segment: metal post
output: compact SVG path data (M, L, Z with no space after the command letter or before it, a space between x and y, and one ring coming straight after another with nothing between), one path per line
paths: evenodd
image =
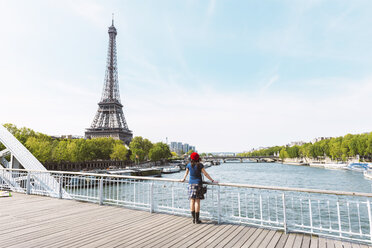
M150 188L150 213L153 213L154 211L154 191L153 193L154 189L154 183L155 182L151 181Z
M174 212L174 183L172 183L172 212Z
M309 205L309 215L310 221L311 233L313 233L313 227L312 212L311 200L309 197L308 201Z
M239 220L241 223L241 209L240 196L240 192L238 192L238 210Z
M5 176L4 178L5 173L5 169L2 169L2 179L1 177L2 181L2 187L5 187Z
M283 215L284 229L286 235L287 233L287 226L286 211L286 204L285 199L285 195L283 192L282 196L283 208Z
M62 199L63 197L63 184L62 186L63 182L62 179L62 175L60 175L59 178L59 199Z
M218 184L217 199L217 210L218 216L217 215L218 223L219 225L221 222L221 204L220 199L221 201L220 196L220 187Z
M136 182L133 182L133 202L135 206L136 203Z
M102 205L103 205L103 199L104 201L103 196L103 178L102 176L100 180L100 184L99 199L99 204Z
M339 232L340 238L342 235L342 230L341 223L340 212L339 201L337 201L337 212L338 220Z
M26 194L29 195L31 191L30 175L30 172L28 172L27 175L26 191Z
M371 211L370 202L371 201L367 200L367 205L368 213L369 221L370 237L371 243L372 241L372 216Z
M262 202L262 196L261 193L259 198L260 210L260 215L261 225L263 225L263 211L262 207L263 209Z

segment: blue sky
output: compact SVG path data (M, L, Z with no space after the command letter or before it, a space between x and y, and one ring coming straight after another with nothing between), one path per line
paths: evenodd
M222 1L218 0L152 1L12 1L0 0L0 82L2 105L0 109L1 123L11 122L19 126L26 126L48 134L70 134L83 135L84 129L90 126L97 108L103 85L108 38L107 29L111 22L111 13L115 13L115 25L118 31L117 41L120 93L127 121L134 134L146 137L153 141L181 141L195 145L199 151L242 151L261 146L280 145L299 140L308 141L319 136L335 136L372 131L372 28L372 1L326 1L318 0L296 1Z

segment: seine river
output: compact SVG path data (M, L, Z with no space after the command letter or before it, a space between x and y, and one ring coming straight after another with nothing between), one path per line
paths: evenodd
M213 179L225 183L235 183L252 184L270 186L293 187L314 189L337 190L342 191L361 192L372 193L372 180L365 179L363 175L364 173L346 170L334 170L305 166L288 165L277 163L251 163L227 162L217 166L213 166L206 169ZM171 174L163 174L162 178L177 178L181 179L184 174L184 170L179 173Z

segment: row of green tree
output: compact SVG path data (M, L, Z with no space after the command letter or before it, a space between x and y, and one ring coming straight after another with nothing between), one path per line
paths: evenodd
M41 162L63 162L61 161L76 162L98 160L131 160L137 162L148 161L146 160L157 161L169 158L172 156L168 145L161 142L153 143L148 140L141 137L134 137L128 148L122 141L109 138L83 139L56 139L44 134L35 131L26 127L20 128L12 124L3 124L23 145L27 147L34 156ZM5 148L0 142L0 150Z
M293 146L276 146L244 153L238 154L241 156L270 156L279 153L279 158L301 158L305 157L312 158L320 158L329 157L335 160L345 160L349 157L355 157L359 155L361 159L371 160L372 156L372 132L368 133L354 135L350 134L340 137L326 139L313 143L306 143L300 146L297 145Z

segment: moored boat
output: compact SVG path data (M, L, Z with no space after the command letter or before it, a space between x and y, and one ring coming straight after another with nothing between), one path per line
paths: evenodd
M309 164L311 168L312 167L324 168L324 163L318 162L313 162Z
M348 164L344 163L325 163L324 166L325 169L346 169L348 168Z
M181 168L178 166L172 166L170 167L166 167L162 169L162 173L166 174L177 173L181 171Z
M355 171L359 171L362 172L367 171L370 167L371 169L372 165L371 163L363 162L351 162L353 163L349 163L347 169Z
M212 166L212 162L208 161L206 162L204 162L203 165L205 168L211 167Z
M162 169L160 168L143 168L139 169L132 169L135 171L131 173L131 176L150 176L161 177Z

